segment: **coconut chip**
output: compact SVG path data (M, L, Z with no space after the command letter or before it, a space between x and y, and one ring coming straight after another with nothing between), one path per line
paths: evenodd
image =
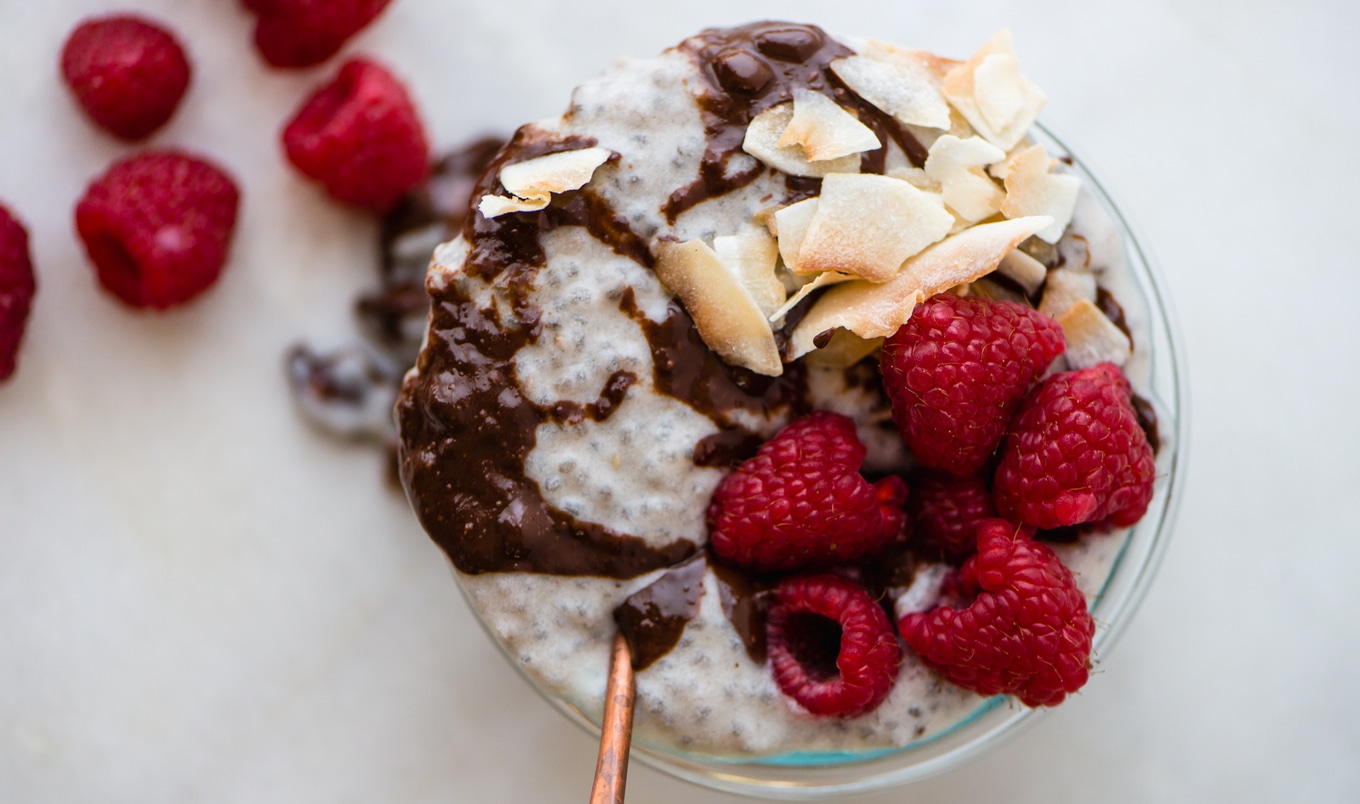
M768 166L790 175L820 178L832 173L859 173L860 158L855 154L838 158L815 162L810 161L800 145L789 145L782 148L777 144L794 116L794 104L790 102L771 107L755 117L747 127L742 146L744 151Z
M997 271L1017 283L1029 294L1035 294L1044 283L1047 275L1047 270L1044 265L1022 250L1016 249L1008 253L998 266Z
M542 210L548 206L551 198L550 194L545 193L533 195L527 198L521 198L490 195L484 195L479 202L478 209L483 217L489 219L511 213Z
M484 195L477 206L484 217L491 218L513 212L541 210L547 206L552 194L578 190L589 182L595 170L611 157L612 151L602 146L554 153L505 166L501 170L499 178L502 186L514 197Z
M944 208L937 196L920 191L905 181L875 174L854 175L832 174L824 179L818 205L790 268L796 273L806 274L827 271L847 273L878 282L886 281L899 273L905 260L946 235L954 224L954 218Z
M853 91L865 100L904 123L929 128L946 130L950 128L950 112L941 90L942 76L954 64L928 53L904 49L871 39L861 53L833 61L831 65L833 72Z
M811 197L783 208L776 212L772 217L777 235L779 253L785 264L790 270L797 264L798 254L810 223L815 215L819 205L819 198Z
M716 253L701 241L693 240L682 243L662 241L657 244L656 274L670 292L679 298L690 315L702 340L726 362L768 376L780 376L783 368L770 324L742 282L720 262Z
M1052 173L1051 168L1059 162L1048 157L1042 145L1033 145L1016 153L1008 160L1005 179L1006 198L1001 208L1003 215L1013 218L1045 214L1054 219L1054 223L1044 231L1037 233L1038 237L1048 243L1058 242L1071 219L1080 188L1080 179L1076 176Z
M865 339L889 336L904 324L918 303L930 296L976 279L992 271L1003 258L1021 242L1051 223L1051 219L1040 216L976 225L929 248L907 261L900 273L890 281L880 284L863 281L848 282L828 290L811 308L790 335L790 348L795 358L814 350L817 335L842 327Z
M753 226L745 226L738 234L714 237L713 251L721 263L741 282L764 315L768 316L785 301L786 292L783 284L776 275L776 265L778 258L778 250L775 239L763 229Z
M1048 272L1043 296L1038 307L1040 312L1056 319L1065 314L1072 306L1081 301L1094 302L1097 297L1097 283L1094 275L1088 272L1067 268L1061 268Z
M769 317L770 322L777 325L780 320L801 301L817 289L856 279L857 278L849 274L834 272L825 272L818 275L811 281L804 284L793 294L773 313Z
M1001 208L1006 194L981 169L1005 158L1006 153L977 136L963 139L945 133L932 144L924 168L925 174L940 184L944 202L961 218L971 223L995 215Z
M946 98L983 138L1005 151L1009 151L1022 139L1044 105L1046 97L1032 82L1019 74L1010 31L1003 29L984 45L966 62L949 71L943 80L942 89Z
M794 111L789 123L776 142L778 149L799 144L810 162L822 162L877 149L882 146L873 131L827 96L809 89L794 89Z
M1063 330L1066 343L1065 353L1069 367L1075 371L1104 362L1111 362L1121 367L1131 356L1132 345L1128 336L1121 330L1091 301L1082 298L1057 319Z

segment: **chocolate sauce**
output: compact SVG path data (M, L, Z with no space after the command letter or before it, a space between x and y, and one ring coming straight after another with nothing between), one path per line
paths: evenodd
M1151 402L1135 393L1132 396L1131 401L1139 426L1143 431L1154 454L1158 453L1160 449L1160 439L1158 417L1156 411Z
M613 615L631 650L633 670L645 669L676 646L688 621L697 614L704 589L703 582L706 563L704 553L698 553L665 573L652 583L630 596L614 610Z
M618 409L624 398L628 388L638 379L633 373L625 371L615 371L607 380L604 388L596 402L585 405L569 401L560 401L549 407L549 415L555 421L572 425L581 423L588 417L597 422L603 422Z
M857 113L861 121L877 135L883 147L862 156L862 172L883 173L888 140L896 142L916 166L923 166L927 151L903 124L859 97L835 77L829 66L836 59L852 55L854 51L834 40L818 27L780 22L760 22L734 28L708 29L682 43L680 49L692 57L706 86L697 99L705 126L706 146L697 179L674 191L662 209L671 224L683 212L708 199L745 187L767 169L760 162L733 173L730 162L740 152L748 123L765 110L793 99L794 89L808 89L824 94Z
M419 376L405 384L396 409L402 432L402 474L410 499L424 527L462 573L529 572L626 578L676 564L698 550L694 543L682 539L658 549L635 537L579 520L546 503L536 483L525 476L524 462L535 443L537 426L553 415L525 397L514 373L515 355L539 335L541 310L530 299L533 280L546 261L539 236L543 227L553 225L550 214L511 214L491 219L473 213L463 228L471 249L463 270L469 275L496 282L508 295L513 315L503 318L495 308L481 308L456 281L433 293L429 348L419 356ZM532 126L524 126L490 164L473 191L474 197L496 190L500 166L560 151L590 147L595 141L580 137L555 138ZM621 402L632 380L616 374L606 384L592 414L606 416Z
M1122 307L1110 292L1103 287L1098 287L1095 304L1112 323L1130 339L1130 343L1133 344L1133 336L1126 319L1125 313Z
M728 427L702 439L696 445L693 456L693 461L696 466L723 468L732 468L754 455L764 440L758 435L740 427Z
M759 575L735 568L718 560L709 560L717 582L724 614L733 626L749 656L756 664L763 664L767 655L766 622L768 613L778 581L772 577Z

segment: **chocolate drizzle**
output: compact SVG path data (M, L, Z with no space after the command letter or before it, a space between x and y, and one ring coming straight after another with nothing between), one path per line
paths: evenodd
M424 528L463 573L530 572L627 578L675 564L696 552L696 544L680 539L658 550L636 537L580 521L546 503L536 483L526 477L523 463L535 444L537 426L557 414L571 419L572 411L561 408L546 410L525 398L514 371L515 355L539 336L541 311L530 299L533 280L546 261L539 236L557 212L487 219L474 213L463 226L470 248L464 272L502 287L513 311L506 317L475 302L457 279L434 293L429 338L436 347L423 350L418 363L419 375L405 384L396 409L402 432L402 478ZM473 198L494 190L501 165L559 151L592 146L593 139L551 137L530 125L520 129L479 180ZM618 373L610 378L596 402L580 414L606 417L622 403L633 377ZM627 236L620 233L619 248L628 250Z
M731 413L739 409L766 419L783 409L795 416L807 412L805 367L800 363L787 364L781 377L769 377L727 364L703 343L690 317L680 305L674 302L669 305L666 319L660 323L649 320L637 307L633 290L625 289L619 308L639 323L649 344L654 366L654 386L658 391L684 402L719 425L719 432L700 440L694 450L693 461L697 466L730 467L753 455L765 437L737 423Z
M630 596L614 610L613 615L631 650L633 669L645 669L677 645L687 622L697 614L704 590L703 583L706 561L703 553L698 553L665 573L652 583Z
M732 158L741 153L746 130L751 120L765 110L793 99L794 89L809 89L826 95L851 110L877 135L882 147L861 157L861 172L883 173L888 141L896 142L915 166L923 166L928 152L903 124L859 97L836 78L829 65L835 60L854 53L815 26L778 22L759 22L733 28L706 30L679 46L694 60L706 89L697 99L705 125L706 147L696 180L674 191L662 209L671 224L683 212L708 199L739 189L753 181L767 169L759 162L733 171Z
M581 423L588 417L598 422L603 422L618 409L624 398L628 389L637 379L636 375L626 371L616 371L609 377L599 398L596 402L585 405L569 401L560 401L551 406L550 411L551 418L555 421L572 425Z

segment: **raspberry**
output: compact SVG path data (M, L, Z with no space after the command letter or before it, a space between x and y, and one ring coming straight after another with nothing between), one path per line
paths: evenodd
M36 288L35 278L29 252L27 231L4 207L0 205L0 382L7 379L15 372L17 355Z
M833 574L787 578L778 585L768 616L766 630L770 667L781 690L815 715L848 717L866 713L877 707L893 688L901 659L901 649L884 610L857 583Z
M117 162L91 183L76 208L76 227L104 287L132 307L167 308L189 301L214 283L223 268L237 214L239 195L233 180L219 168L199 158L175 151L149 151Z
M333 56L347 40L368 25L388 4L391 0L243 0L243 5L258 16L254 37L256 47L267 62L274 67L285 68L314 66Z
M84 21L71 34L62 50L61 67L63 77L87 115L99 126L116 136L130 141L145 138L169 120L184 94L190 79L190 65L180 44L171 33L151 21L133 15L117 15Z
M408 191L426 178L429 168L429 148L418 114L403 84L379 64L357 58L344 64L335 79L308 98L282 133L287 157L304 175L321 182L335 200L381 212L388 210Z
M900 509L907 496L906 483L894 475L872 485L858 473L867 451L858 438L852 420L835 412L817 411L788 425L720 482L708 511L711 544L718 555L745 567L763 571L790 570L820 562L849 561L879 550L902 533L906 514Z
M985 521L976 532L978 553L959 569L952 585L956 593L973 599L962 609L943 605L930 611L907 614L899 620L899 630L909 646L948 681L984 695L1013 694L1028 706L1053 706L1083 686L1087 680L1094 623L1072 575L1048 546L1031 540L1032 529L999 519Z
M1124 528L1142 518L1152 497L1155 472L1154 455L1132 406L1130 386L1121 371L1111 363L1103 363L1083 370L1056 374L1044 381L1025 401L1006 441L993 486L1001 515L1049 529L1092 521Z
M927 556L958 564L976 552L975 529L984 520L997 517L997 510L984 478L976 476L959 479L928 473L923 473L914 479L908 509L914 529L913 536L919 549Z
M1064 348L1062 329L1051 319L1018 303L952 296L943 292L918 305L907 322L883 344L880 363L885 388L892 404L894 419L905 442L921 465L962 478L979 472L997 447L1026 390Z

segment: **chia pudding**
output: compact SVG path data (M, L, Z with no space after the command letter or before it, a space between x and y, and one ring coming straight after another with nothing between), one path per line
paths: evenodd
M783 694L766 666L763 615L774 580L727 564L707 550L706 509L721 479L787 423L810 410L833 410L851 418L866 449L865 477L909 476L914 463L898 434L878 372L874 340L846 326L808 334L805 324L831 294L794 272L783 254L771 274L780 284L769 326L779 365L737 358L702 325L700 301L663 284L659 263L678 245L728 243L772 227L777 212L818 196L830 173L889 176L911 185L946 216L937 242L1014 217L995 211L971 218L945 203L928 161L941 137L974 137L968 115L948 107L932 128L836 65L851 57L903 53L933 81L963 63L873 42L834 39L812 25L759 23L701 33L653 59L623 59L576 89L564 116L523 126L481 174L460 236L437 246L424 283L432 303L424 346L397 399L401 478L424 529L448 555L467 598L512 661L543 689L599 722L612 639L621 626L633 647L637 689L635 740L647 746L705 756L741 758L890 750L940 735L986 705L985 698L944 681L907 649L887 700L867 714L846 718L814 717ZM1147 383L1148 310L1126 271L1120 231L1087 187L1075 187L1064 208L1014 240L1028 267L993 270L1010 245L978 275L949 286L950 291L1044 306L1056 271L1064 271L1132 347L1122 364L1136 391ZM751 141L749 133L785 104L817 94L872 133L874 146L788 168ZM934 603L945 569L900 544L849 569L896 615ZM1099 593L1124 543L1125 532L1071 528L1044 534L1090 601ZM508 169L560 154L589 161L582 181L517 191ZM1027 122L1002 153L1010 161L1027 146ZM1155 410L1143 403L1139 418L1150 436L1156 431ZM999 189L1004 171L970 171ZM1051 174L1072 176L1059 160Z

